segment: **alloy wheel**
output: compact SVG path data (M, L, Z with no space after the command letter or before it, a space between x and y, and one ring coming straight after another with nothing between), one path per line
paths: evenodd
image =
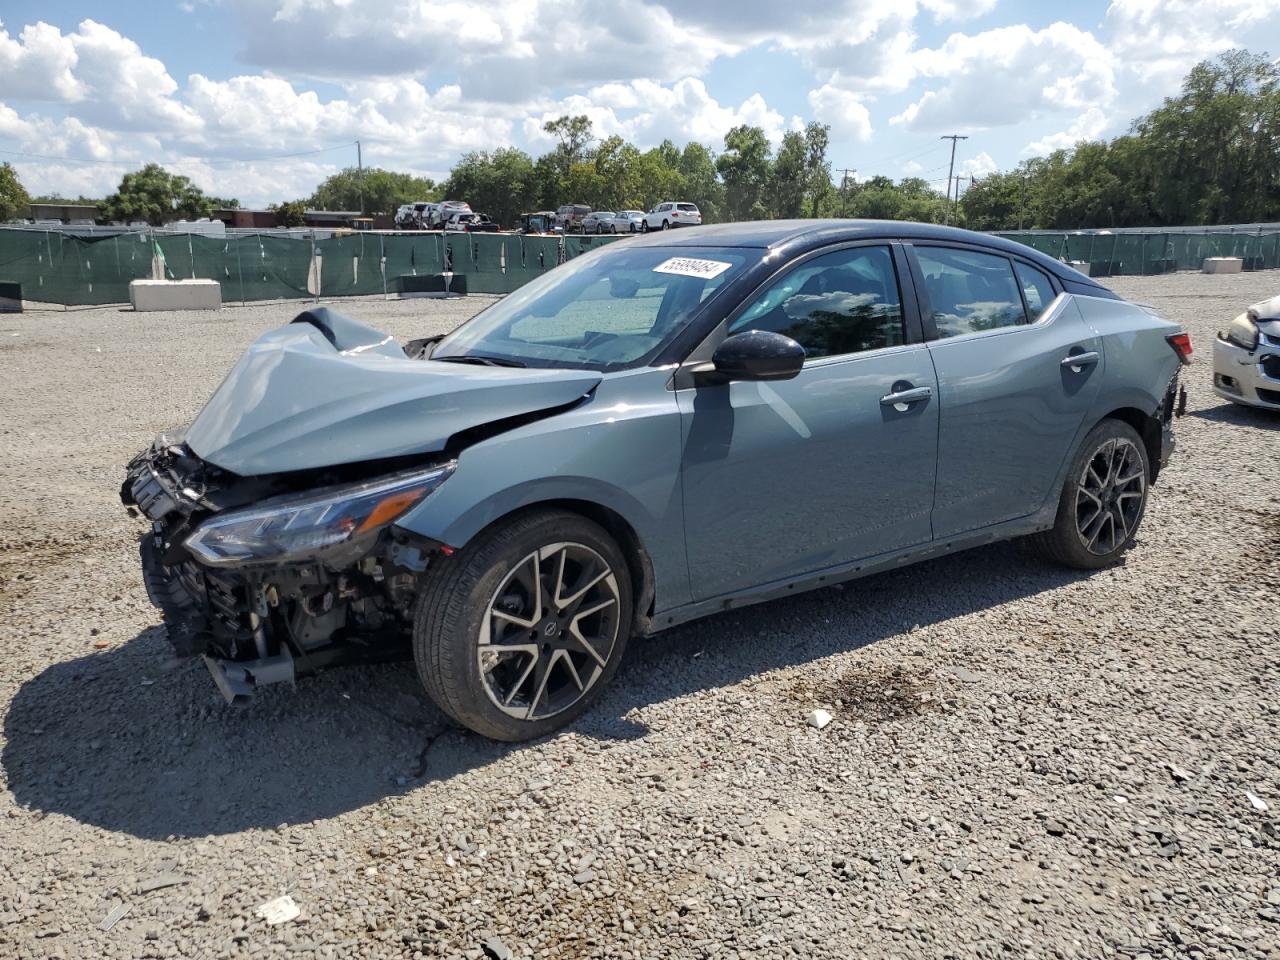
M618 639L620 596L616 574L598 552L580 543L560 542L543 547L525 557L510 570L494 594L480 626L477 649L480 672L488 696L501 711L517 719L529 721L545 719L569 709L590 692L606 668Z
M1133 442L1124 438L1111 438L1100 445L1086 464L1077 485L1076 504L1077 533L1081 542L1090 553L1100 556L1110 554L1127 542L1141 517L1146 491L1146 472L1141 453Z

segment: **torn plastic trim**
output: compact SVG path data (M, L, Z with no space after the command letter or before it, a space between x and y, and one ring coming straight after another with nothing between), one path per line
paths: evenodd
M203 660L220 692L228 703L234 705L245 705L261 687L278 683L294 683L296 678L293 655L285 645L278 654L250 661L231 661L204 655Z

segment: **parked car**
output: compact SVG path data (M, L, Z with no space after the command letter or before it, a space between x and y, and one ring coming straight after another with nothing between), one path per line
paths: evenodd
M584 234L597 234L611 232L612 222L615 216L614 211L592 211L581 220L581 229Z
M556 213L552 211L540 211L532 213L525 213L521 215L520 232L526 234L540 234L556 232L560 229L556 226Z
M632 233L639 232L645 216L644 211L632 210L626 210L616 213L610 225L610 233Z
M676 227L700 225L702 221L701 213L695 204L684 202L665 202L659 204L646 214L641 221L641 232L660 229L664 230Z
M447 200L433 206L430 217L427 224L430 229L442 229L454 214L472 212L469 203L462 201Z
M591 211L591 207L584 204L567 204L560 207L556 213L556 225L566 233L581 231L583 220Z
M444 229L450 231L479 232L500 232L501 226L483 213L465 212L463 213L455 213L445 225Z
M1280 411L1280 295L1255 304L1232 320L1224 331L1220 331L1214 345L1213 389L1217 395L1238 404Z
M1179 367L1192 353L1187 333L1066 266L1019 243L935 225L848 221L781 221L717 225L604 246L549 271L447 335L407 343L322 307L258 338L189 426L164 433L129 463L121 498L148 519L140 548L145 580L179 654L200 654L229 700L326 665L411 652L428 695L453 719L489 737L515 741L550 733L583 713L617 669L629 639L719 612L1023 535L1044 557L1086 571L1113 564L1133 542L1155 482L1172 450Z
M430 202L420 201L399 206L394 217L394 224L396 229L424 229L438 205Z

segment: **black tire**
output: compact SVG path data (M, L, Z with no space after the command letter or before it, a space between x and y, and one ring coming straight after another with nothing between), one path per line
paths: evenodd
M671 227L670 220L664 220L662 224L662 230L669 230Z
M1075 569L1094 570L1114 564L1132 544L1145 513L1151 473L1148 455L1141 437L1128 423L1114 419L1105 419L1092 429L1085 438L1070 465L1059 502L1054 528L1028 537L1028 545L1044 559ZM1118 499L1111 500L1114 486L1102 485L1106 489L1091 491L1086 487L1086 468L1093 471L1087 477L1100 477L1099 465L1120 455L1122 450L1129 468L1116 474L1116 480L1132 475L1137 477L1119 488ZM1095 538L1092 547L1087 541L1090 534Z
M484 531L453 556L435 558L427 572L414 614L413 649L419 676L431 700L458 723L495 740L516 742L540 737L566 726L588 709L619 667L632 626L632 590L626 559L612 537L596 523L566 511L538 510L524 513ZM596 672L576 699L551 714L527 719L515 717L496 701L494 674L510 663L508 676L519 674L528 661L515 660L522 653L482 670L481 628L491 631L496 618L507 614L490 612L501 602L497 592L521 586L512 579L532 555L553 545L572 545L598 557L612 574L601 587L617 598L599 615L601 624L611 614L616 617L614 636L598 668L580 653L577 667L557 667L558 650L549 656L548 677L569 676L579 681L583 666ZM531 617L535 627L526 638L522 628L512 628L526 645L541 649L532 653L535 663L548 656L538 617ZM547 708L553 707L549 680L544 686ZM528 688L525 678L514 683L517 692ZM576 641L559 638L555 642L574 644L574 649L583 649ZM542 699L536 692L531 698L536 709ZM549 560L534 561L534 571ZM561 684L572 695L568 682Z
M650 230L649 225L647 219L643 220L642 219L641 230L642 233L648 233Z

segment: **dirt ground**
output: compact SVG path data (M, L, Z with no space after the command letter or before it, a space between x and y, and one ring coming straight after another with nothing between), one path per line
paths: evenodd
M1280 273L1116 279L1112 286L1187 326L1197 347L1176 457L1157 485L1138 543L1121 566L1088 576L1047 567L1008 543L707 620L637 643L601 703L564 734L528 745L502 746L447 726L423 696L410 664L341 669L263 694L244 710L225 707L200 663L175 660L141 584L136 549L139 527L117 500L125 462L161 428L190 420L248 342L301 309L297 303L228 308L216 314L138 314L115 308L0 316L0 957L580 957L1183 957L1280 958L1280 416L1227 405L1209 391L1213 333L1246 305L1280 291ZM339 307L404 339L449 330L487 301L353 301ZM268 927L254 910L285 893L302 909L296 921ZM820 704L836 717L822 732L803 721Z

